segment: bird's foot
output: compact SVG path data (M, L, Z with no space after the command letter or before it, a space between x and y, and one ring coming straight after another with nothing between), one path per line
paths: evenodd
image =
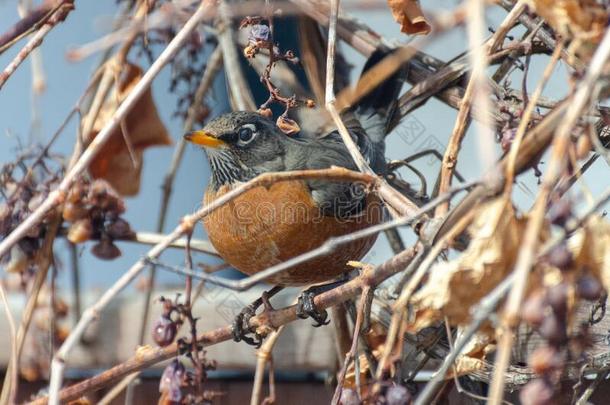
M249 323L250 319L255 315L255 309L250 305L243 309L235 318L232 324L232 335L235 342L243 341L248 344L257 348L261 346L263 340L262 336L250 327ZM247 336L252 333L254 337Z
M315 305L314 302L315 293L309 290L305 290L298 298L296 312L297 317L304 319L311 317L316 323L312 326L317 327L329 324L331 322L326 318L328 318L328 314L326 310L318 310Z
M270 298L282 289L282 287L276 286L270 290L263 292L262 296L244 308L235 318L232 324L232 336L234 341L238 342L242 341L257 348L261 346L264 337L251 327L249 322L252 317L256 314L256 310L262 305L264 305L264 311L269 311L273 309L269 301ZM253 334L253 336L248 335Z

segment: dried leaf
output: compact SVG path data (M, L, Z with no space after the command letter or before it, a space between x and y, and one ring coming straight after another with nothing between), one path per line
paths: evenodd
M395 20L401 25L401 32L411 35L425 35L429 33L431 29L423 13L417 0L388 0L388 4Z
M143 159L143 151L148 147L160 145L170 145L172 141L156 109L150 87L134 105L119 128L115 130L108 141L93 160L89 167L89 171L94 178L102 178L106 180L122 195L134 195L138 193L140 185L140 176ZM120 104L142 77L142 69L133 64L127 63L121 67L117 67L119 77L118 81L103 105L94 123L92 131L86 138L86 142L91 142L105 125L112 117ZM133 149L133 158L124 137L128 139Z
M482 371L486 369L486 365L484 361L480 359L471 357L465 355L461 355L456 359L455 364L449 371L446 377L447 379L462 376L471 374L477 371Z
M90 400L89 399L85 397L80 397L82 398L68 402L68 405L90 405L92 404Z
M437 263L431 270L429 280L413 297L412 301L416 314L415 322L409 326L411 330L418 330L446 317L452 325L464 324L470 320L470 309L484 296L500 283L513 268L527 220L517 217L510 201L500 198L483 205L479 210L478 215L469 229L472 239L467 249L454 261ZM545 227L539 239L544 240L548 238L548 227Z
M296 121L282 115L277 118L276 124L281 131L288 135L293 135L299 132L300 128Z
M581 229L571 238L568 245L573 254L574 258L575 267L585 269L602 283L606 291L610 291L610 223L599 216L591 216Z
M550 26L565 40L573 40L570 46L569 50L586 61L592 56L604 33L608 19L608 13L605 6L594 0L533 0L532 3L537 14L547 21Z

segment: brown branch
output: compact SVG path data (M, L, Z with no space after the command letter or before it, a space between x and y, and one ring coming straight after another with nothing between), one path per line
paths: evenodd
M4 256L12 246L20 240L33 227L39 224L50 210L62 202L69 189L78 176L87 168L92 160L118 127L120 123L143 93L147 90L156 76L178 51L183 42L187 40L190 34L198 25L200 21L208 16L209 12L208 1L203 1L200 6L173 39L118 108L113 117L99 133L65 176L59 186L48 195L41 205L26 218L8 235L0 243L0 257Z
M10 362L7 369L0 398L0 403L5 403L10 391L11 383L10 377L13 370L18 371L20 358L33 315L38 303L38 296L46 280L49 268L53 259L53 245L61 218L56 212L55 217L51 220L41 247L37 253L35 261L38 267L27 302L22 315L16 337L16 354L14 357L15 363Z
M149 367L157 363L175 356L179 351L176 343L164 348L156 348L136 356L106 371L86 380L63 389L59 393L59 400L68 401L78 398L83 395L100 389L129 374ZM376 286L384 280L405 268L417 252L417 248L410 248L391 258L377 267L368 274L364 274L330 291L320 294L314 298L315 308L324 309L344 302L358 295L365 286ZM276 328L296 320L296 305L285 308L271 311L253 317L250 321L250 327L255 329L261 326ZM198 341L206 347L232 339L231 325L226 326L198 335ZM47 398L41 397L29 403L39 405L46 404Z
M352 361L358 362L360 359L356 358L359 338L361 333L365 333L367 331L362 330L365 317L366 306L367 300L370 300L371 295L373 292L370 285L365 285L362 289L358 306L352 341L349 351L345 354L345 358L340 372L337 378L338 382L331 402L332 405L338 405L341 398L342 390L344 384L347 371ZM369 268L365 266L362 272L366 272L370 270Z
M62 4L62 2L45 1L27 15L21 17L19 21L0 36L0 55L17 42L29 34L39 29L53 14Z
M6 296L5 290L1 282L0 284L0 294L9 326L10 346L11 355L10 358L10 362L14 365L18 364L17 358L16 337L16 331L15 322L11 312L9 303ZM6 403L10 405L14 404L18 387L19 376L17 366L10 367L6 374L11 377L5 384L9 385L9 389L8 398ZM3 400L1 403L5 403Z
M218 30L218 37L223 56L227 81L230 91L230 99L233 110L252 111L256 111L256 105L252 93L245 79L241 66L239 55L236 47L235 34L230 16L230 10L225 1L221 1L218 10L219 15Z
M45 36L50 32L53 27L64 20L70 12L74 9L73 0L63 0L61 4L45 22L42 26L31 38L28 42L19 52L15 57L0 74L0 90L9 78L33 50L41 44Z
M583 110L587 110L591 102L597 98L601 86L598 79L602 73L604 65L610 57L610 31L607 31L590 63L590 67L573 97L570 98L570 108L562 120L555 136L551 158L539 193L531 213L524 234L523 247L519 252L515 266L515 281L511 289L502 318L500 335L495 367L490 390L490 404L495 405L500 403L504 395L504 373L510 360L512 346L514 339L514 330L519 322L519 312L530 270L535 258L535 251L538 245L539 234L542 227L549 197L553 189L563 174L565 169L567 152L570 142L570 135Z
M191 215L184 217L179 225L168 235L148 252L145 257L139 260L116 281L114 285L103 294L96 303L87 309L55 355L52 362L52 377L50 395L50 403L58 403L56 395L61 385L64 365L64 360L69 352L77 343L87 327L119 292L123 290L147 265L151 260L156 258L173 242L181 236L191 231L195 224L205 216L250 190L257 187L269 187L275 183L284 181L295 180L323 179L329 181L358 181L369 184L375 184L377 177L355 172L342 168L330 168L332 169L273 173L265 173L225 194Z
M284 328L283 324L276 330L271 333L260 348L256 351L257 360L250 405L257 405L261 404L262 386L264 379L265 369L268 362L270 366L269 371L270 375L268 380L271 386L273 372L272 367L273 362L272 351L278 339ZM270 397L275 397L274 393L270 391Z

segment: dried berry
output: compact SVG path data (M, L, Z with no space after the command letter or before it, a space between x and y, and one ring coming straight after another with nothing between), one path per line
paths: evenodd
M508 152L515 138L515 137L517 130L516 128L507 128L502 131L501 140L501 146L504 152Z
M576 142L576 157L580 160L586 158L591 151L592 147L591 140L587 134L581 134L578 138Z
M315 101L311 99L307 99L305 103L306 107L310 108L314 108L316 106Z
M159 392L166 394L170 401L179 402L182 400L183 396L181 388L186 378L186 371L184 365L177 359L175 359L167 365L161 377L159 387Z
M595 301L600 299L604 293L604 288L598 280L592 276L588 275L583 275L577 280L576 287L577 295L586 300Z
M167 346L173 342L177 332L177 327L176 323L166 316L162 314L155 322L153 326L152 336L154 341L160 346L163 347Z
M262 24L254 24L251 28L249 37L249 41L254 43L259 42L264 42L266 43L270 41L271 35L269 26Z
M63 219L69 222L75 222L80 219L84 218L88 214L88 210L82 205L77 203L67 202L64 206L62 213Z
M277 118L276 124L281 131L288 135L293 135L299 132L300 128L298 124L293 120L283 115L282 115Z
M528 363L534 372L540 375L550 372L554 370L560 370L563 366L563 358L556 348L549 346L541 346L531 353L528 359Z
M249 45L245 47L243 51L244 56L249 59L255 57L258 50L257 46Z
M564 226L569 219L572 215L572 202L567 198L563 198L553 202L549 209L549 219L553 225Z
M12 211L6 203L2 203L0 206L0 235L4 235L8 233L11 227Z
M75 244L81 243L86 241L90 239L93 232L93 228L90 219L81 219L72 224L69 229L67 237L69 241Z
M529 382L525 385L519 394L519 397L522 405L551 405L554 403L553 399L554 393L552 385L545 379L537 379Z
M573 262L573 258L572 254L565 243L562 243L552 248L552 250L548 253L547 258L549 264L561 270L567 270L571 266Z
M273 116L272 111L270 108L260 108L258 111L259 114L265 117L270 118Z
M565 317L567 310L568 298L569 290L569 286L566 282L562 282L547 289L546 300L553 310L555 314L559 315L561 317Z
M82 204L84 199L87 194L85 184L81 181L77 181L71 188L69 192L68 191L67 201L74 204Z
M567 335L565 318L561 320L556 314L552 314L545 317L538 330L539 334L550 343L554 345L559 345L563 343L567 340Z
M112 243L112 241L107 239L103 239L92 247L91 251L94 255L100 259L105 260L113 260L121 255L121 251L116 245Z
M541 324L545 317L545 313L546 303L543 291L535 291L525 302L523 306L521 315L522 319L530 325L536 327Z
M359 405L362 403L358 397L356 391L350 388L343 388L341 392L341 395L339 403L341 405Z
M412 403L412 398L410 393L406 387L399 385L393 385L388 388L385 397L387 405L406 405Z
M6 272L11 273L22 273L28 268L29 262L28 256L20 246L17 244L11 248L10 253L10 258L8 262L5 266Z
M106 227L106 231L111 238L116 239L129 239L133 237L134 233L131 228L128 222L120 218L118 218L112 222Z
M90 186L87 198L89 203L105 211L112 211L117 214L122 214L125 210L123 201L109 183L101 179L96 179Z
M44 200L45 200L46 196L44 193L40 193L35 195L28 201L28 209L29 211L33 211L41 205Z

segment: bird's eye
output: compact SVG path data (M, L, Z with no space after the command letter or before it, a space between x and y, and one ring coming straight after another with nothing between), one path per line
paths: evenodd
M246 126L242 126L238 131L238 137L239 143L243 145L247 144L252 141L253 138L254 140L255 133L249 124Z

